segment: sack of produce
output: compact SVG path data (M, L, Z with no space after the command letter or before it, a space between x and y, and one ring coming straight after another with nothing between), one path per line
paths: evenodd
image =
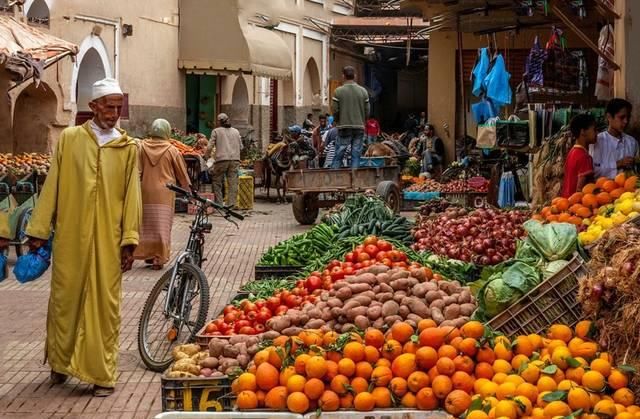
M524 223L524 227L528 234L526 240L548 261L552 261L565 259L577 249L577 231L574 225L566 223L557 223L543 224L535 220L531 220Z
M45 245L37 249L29 251L28 253L18 258L13 270L13 272L17 280L21 283L29 282L37 279L43 275L49 267L51 258L51 238Z
M498 271L491 276L488 281L478 293L479 306L485 317L489 319L500 313L514 303L525 294L540 283L540 276L537 270L533 267L519 261L514 263L503 271Z

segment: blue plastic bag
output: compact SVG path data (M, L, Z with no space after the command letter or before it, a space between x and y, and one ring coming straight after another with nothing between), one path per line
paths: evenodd
M497 112L490 100L484 98L479 102L471 105L471 110L475 120L479 124L484 124L487 120L498 116Z
M476 96L481 96L485 91L483 87L483 82L487 75L489 69L490 61L488 50L487 48L482 48L477 51L479 55L475 66L472 71L473 83L472 90L472 94Z
M489 72L484 80L483 85L486 91L487 97L493 101L494 105L498 108L507 104L511 104L512 100L512 91L509 83L511 74L507 71L503 56L500 53L496 58Z
M1 253L0 254L0 282L7 278L7 270L8 272L7 265L7 258L6 254L3 252Z
M13 272L16 278L20 283L24 283L36 280L42 276L50 266L51 258L51 239L45 245L34 251L30 251L25 255L19 257L14 267Z

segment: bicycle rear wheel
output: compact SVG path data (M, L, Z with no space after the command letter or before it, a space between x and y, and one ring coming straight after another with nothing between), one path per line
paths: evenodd
M193 341L197 332L203 327L208 315L209 301L209 287L204 274L199 268L189 263L184 263L179 266L173 296L168 296L168 289L173 269L168 270L155 285L146 301L141 314L138 331L138 347L141 358L148 369L157 372L161 372L167 369L172 362L172 351L175 346ZM170 298L169 311L175 314L175 318L164 314L164 308L167 298ZM184 299L184 310L179 313Z

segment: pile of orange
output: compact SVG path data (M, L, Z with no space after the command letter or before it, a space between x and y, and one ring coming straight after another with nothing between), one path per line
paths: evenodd
M625 192L631 192L635 191L638 178L635 176L626 177L624 173L617 175L614 180L602 177L595 182L585 185L582 191L575 193L568 198L557 197L552 200L551 205L543 208L539 213L534 215L532 218L543 222L562 222L569 223L579 226L583 224L583 220L588 219L597 214L599 208L612 203L617 199Z
M591 322L580 322L575 331L564 325L552 325L547 336L534 335L520 336L512 341L502 336L492 338L481 323L471 321L460 328L438 327L430 320L422 320L416 331L408 323L398 322L385 334L376 329L367 329L363 335L355 333L339 335L334 332L323 333L317 330L306 330L296 337L281 337L274 340L272 345L258 352L246 372L239 376L232 384L239 409L271 409L301 413L318 410L333 411L340 409L367 411L397 406L427 410L443 409L455 417L466 415L467 419L532 418L551 418L569 416L577 411L576 418L595 419L605 416L612 419L640 419L640 408L634 406L634 396L627 386L629 381L624 368L614 368L608 355L600 352L597 344L589 340Z

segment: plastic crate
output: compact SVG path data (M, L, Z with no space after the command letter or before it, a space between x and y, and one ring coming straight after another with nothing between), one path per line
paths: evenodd
M386 159L388 158L382 157L361 157L359 165L359 167L384 167L386 164Z
M448 201L453 204L469 208L479 208L487 206L487 194L480 192L465 192L463 193L443 193L442 196Z
M156 415L154 419L302 419L305 418L301 415L293 413L280 412L260 411L255 411L245 412L236 411L232 412L167 412Z
M343 418L354 419L447 419L452 417L444 411L430 411L411 409L378 409L367 412L362 412L347 410L341 410L334 412L309 413L304 416L305 419L339 419Z
M162 375L161 383L162 410L165 411L227 411L233 409L235 397L231 391L231 382L228 377L214 378L168 378Z
M403 196L405 200L418 201L426 201L434 199L438 199L440 196L440 192L422 192L408 191L403 192Z
M267 278L285 278L299 274L303 271L305 267L301 266L291 266L277 265L273 266L261 265L255 265L255 280Z
M545 331L550 325L558 323L573 326L581 319L581 308L577 298L579 279L588 274L585 262L577 253L563 269L537 286L504 311L493 318L487 325L509 337L520 335L539 334Z

